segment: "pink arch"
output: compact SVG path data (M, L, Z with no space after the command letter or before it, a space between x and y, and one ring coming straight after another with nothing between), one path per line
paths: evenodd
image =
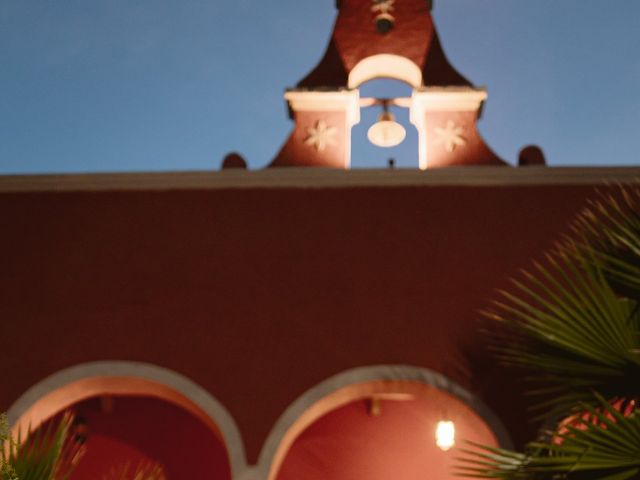
M424 368L405 366L388 366L382 365L353 369L339 374L326 380L305 393L286 410L272 430L262 450L258 466L261 477L270 480L275 480L285 458L295 441L305 429L326 414L352 402L376 397L403 396L422 398L437 391L439 395L469 411L484 425L494 438L496 445L511 447L511 441L506 430L498 418L478 399L463 388L441 375Z
M176 405L191 413L213 431L219 440L224 443L224 438L217 424L192 401L180 393L162 384L141 378L117 376L98 376L72 382L54 390L40 398L25 411L13 426L11 430L15 433L20 430L25 431L30 427L34 429L44 422L75 404L87 399L97 396L145 396L164 400Z
M97 396L145 396L163 400L173 404L192 414L214 433L226 448L233 477L243 473L247 467L242 439L234 420L222 405L206 391L184 376L164 368L148 364L132 362L95 362L75 366L53 374L32 387L17 400L8 412L13 435L30 428L35 428L60 412L81 401Z

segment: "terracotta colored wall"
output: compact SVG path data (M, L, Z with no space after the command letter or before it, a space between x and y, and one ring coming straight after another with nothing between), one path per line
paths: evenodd
M119 359L149 362L179 371L211 391L232 412L246 441L250 463L255 460L265 438L278 416L298 395L329 376L352 367L376 364L405 364L427 367L449 376L484 398L522 441L528 432L522 432L524 406L511 377L488 360L476 328L477 311L507 277L551 244L593 189L588 187L457 188L425 187L417 188L290 189L139 192L0 194L0 287L0 363L3 367L0 409L6 409L30 386L59 369L90 360Z
M453 479L454 460L461 455L457 448L465 448L464 441L472 441L486 445L496 445L492 432L472 410L438 391L432 390L429 395L422 398L409 400L381 400L379 416L372 416L368 411L366 401L356 401L333 411L318 420L300 435L290 449L278 473L277 480L321 480L325 479L348 480L363 478L374 480L386 480L393 478L398 480ZM437 423L442 420L455 421L457 445L445 452L435 445L435 432Z

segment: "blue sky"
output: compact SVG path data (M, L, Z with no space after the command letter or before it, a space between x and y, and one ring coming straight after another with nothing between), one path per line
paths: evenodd
M317 63L325 48L336 13L333 0L0 0L0 173L94 172L101 171L217 170L224 154L236 150L246 157L252 169L267 165L292 129L282 97L284 88L293 85ZM640 133L640 0L436 0L434 14L448 57L459 70L478 85L488 86L489 98L479 127L490 145L506 160L515 163L519 149L530 143L542 145L550 165L631 165L640 163L636 140ZM403 145L389 151L370 146L365 139L366 130L377 114L368 110L354 132L353 167L382 167L390 155L402 166L417 167L417 141L412 131ZM382 81L363 87L365 95L409 92L405 87Z

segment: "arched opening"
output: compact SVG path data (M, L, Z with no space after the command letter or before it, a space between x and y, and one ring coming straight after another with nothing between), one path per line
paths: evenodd
M421 368L383 366L357 369L340 374L313 388L292 405L283 416L267 441L260 465L269 480L292 480L296 478L343 480L355 478L414 480L425 478L454 479L451 468L456 452L455 446L446 451L437 445L436 431L440 422L454 422L456 433L456 445L469 440L493 446L509 446L510 442L500 422L481 402L466 391L441 375Z
M413 62L407 58L398 55L388 54L378 54L365 58L356 64L349 74L348 83L349 88L356 88L371 80L382 78L388 78L398 80L406 83L415 89L423 85L422 73L419 67Z
M100 395L72 404L66 411L73 413L76 429L81 427L81 438L77 435L70 441L81 441L83 446L82 455L69 480L92 480L105 477L111 472L126 468L133 469L143 465L153 465L161 468L168 478L208 478L231 479L229 460L225 446L220 436L194 415L174 403L153 396L122 394L118 395ZM55 422L64 414L60 413L49 420Z
M351 152L351 168L389 168L389 160L393 159L394 166L398 168L418 168L418 132L416 128L410 121L410 112L409 108L390 105L390 111L394 116L396 121L402 125L406 132L406 137L403 142L392 148L381 148L371 143L367 137L368 129L377 122L382 110L379 104L361 109L360 122L353 127L351 134L352 147ZM402 81L386 78L381 78L366 82L360 86L360 97L382 99L411 98L413 91L412 86Z
M233 474L246 468L241 440L232 419L215 399L195 384L179 374L155 366L125 362L106 362L76 366L53 375L31 388L17 401L9 412L14 434L30 427L34 429L49 422L55 422L66 411L72 412L81 426L85 452L72 476L72 480L85 480L100 478L112 469L127 465L134 466L142 462L152 462L161 466L170 478L217 478L230 480Z

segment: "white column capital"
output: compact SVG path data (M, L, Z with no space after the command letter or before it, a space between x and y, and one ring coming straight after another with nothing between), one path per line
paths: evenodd
M360 97L358 89L345 89L341 90L328 91L290 90L286 91L284 96L290 107L294 111L335 112L345 112L347 116L347 124L349 128L360 122Z
M427 111L437 111L441 112L446 111L456 112L477 111L488 97L487 91L483 88L461 87L422 87L413 91L411 102L411 113L423 113Z

